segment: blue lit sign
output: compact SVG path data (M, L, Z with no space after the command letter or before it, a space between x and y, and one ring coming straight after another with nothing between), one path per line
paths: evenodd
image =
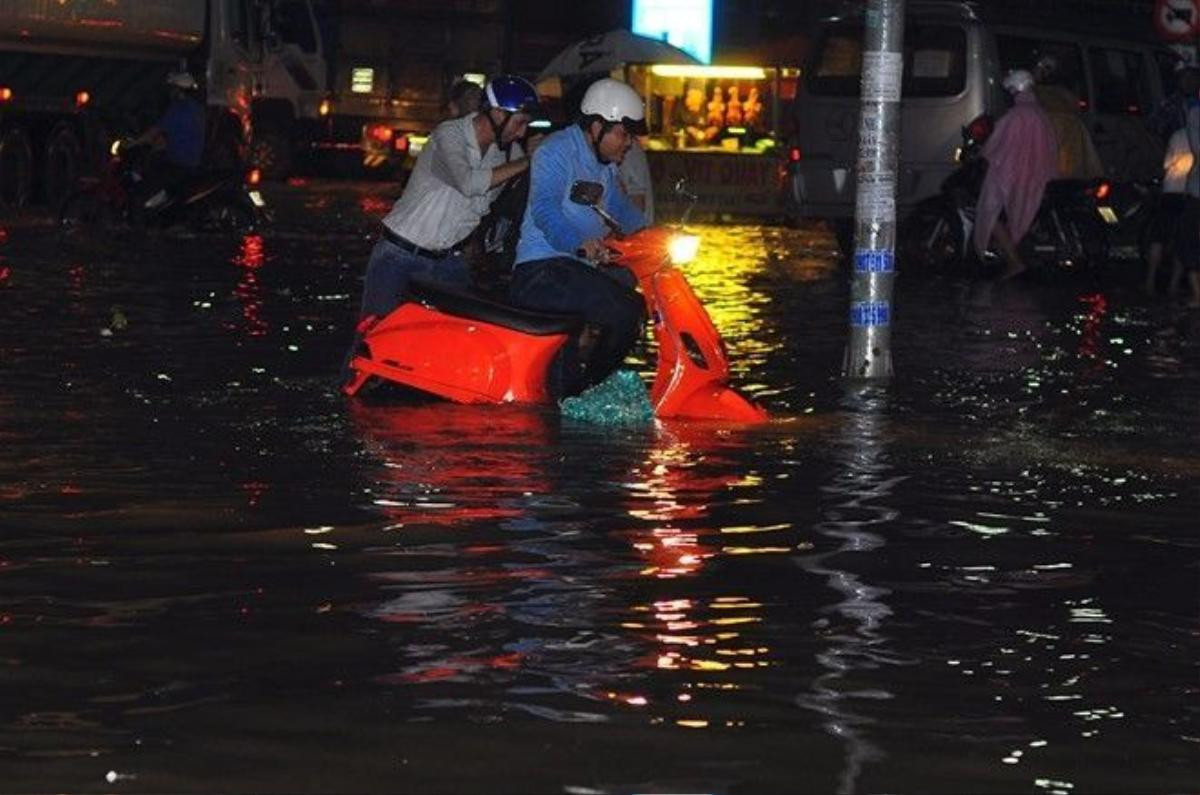
M633 0L632 11L632 31L643 36L667 41L692 55L704 64L711 63L712 41L712 20L713 0Z

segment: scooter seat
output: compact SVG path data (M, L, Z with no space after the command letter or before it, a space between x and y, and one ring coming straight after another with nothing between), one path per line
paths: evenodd
M447 314L488 323L537 336L574 333L583 326L582 318L576 316L535 312L496 302L478 295L457 290L434 282L413 278L408 281L404 294L404 300L414 301Z

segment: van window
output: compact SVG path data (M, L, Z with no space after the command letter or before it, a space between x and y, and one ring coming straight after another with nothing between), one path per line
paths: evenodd
M1103 113L1126 114L1146 114L1152 110L1154 99L1150 82L1151 78L1146 60L1140 52L1109 48L1090 48L1089 56L1096 92L1096 110Z
M965 88L966 63L966 34L962 28L950 25L924 25L909 23L905 32L902 95L906 97L932 97L955 96ZM808 92L814 95L856 97L860 94L863 34L861 25L840 25L829 28L820 43L807 82Z
M1014 69L1026 69L1032 71L1041 57L1052 56L1057 64L1056 75L1053 80L1069 88L1080 100L1084 110L1091 105L1087 90L1082 51L1078 45L1067 42L1001 34L996 36L999 63L1002 74Z

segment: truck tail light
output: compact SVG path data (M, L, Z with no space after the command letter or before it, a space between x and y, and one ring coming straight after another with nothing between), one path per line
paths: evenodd
M394 133L390 126L377 124L378 125L371 125L368 129L368 135L375 140L381 143L387 143L392 140Z

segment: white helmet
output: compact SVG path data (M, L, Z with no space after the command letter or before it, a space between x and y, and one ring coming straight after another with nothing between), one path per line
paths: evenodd
M623 124L628 131L634 134L646 134L644 102L633 88L621 81L609 78L603 78L594 82L589 86L582 99L580 109L583 116L597 116L607 122Z
M1008 72L1002 82L1002 86L1011 94L1015 95L1024 91L1031 90L1035 83L1034 77L1028 70L1022 69L1016 69Z
M187 91L192 91L198 89L198 84L190 72L184 71L173 71L168 74L166 78L166 83L170 86Z

